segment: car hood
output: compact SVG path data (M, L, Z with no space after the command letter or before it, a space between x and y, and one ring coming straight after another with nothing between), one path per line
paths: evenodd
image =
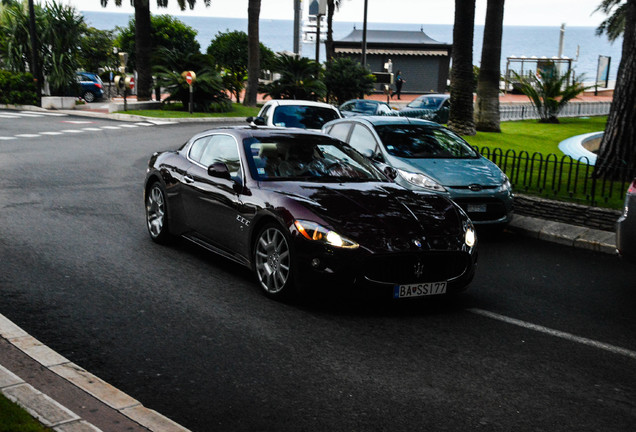
M431 176L444 186L464 186L472 184L478 184L482 186L500 186L504 181L504 174L494 163L482 157L475 159L445 159L425 158L415 159L394 157L393 167L411 172L422 172Z
M466 217L453 202L439 195L410 191L392 183L359 183L333 184L297 183L293 185L287 184L283 193L280 188L272 188L272 192L281 195L306 209L324 221L335 231L373 252L404 251L415 249L450 249L455 250L463 246L463 223ZM308 218L307 213L298 212L294 218ZM293 204L286 208L294 208Z

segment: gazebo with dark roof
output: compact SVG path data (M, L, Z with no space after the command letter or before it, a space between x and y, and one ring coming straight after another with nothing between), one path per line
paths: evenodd
M449 67L452 45L436 41L421 31L367 30L367 42L366 55L367 65L372 72L385 72L384 66L390 59L392 64L392 71L394 75L401 71L405 81L402 92L414 93L445 92L449 71ZM354 30L347 36L334 42L334 55L341 57L348 57L361 62L362 50L362 30Z

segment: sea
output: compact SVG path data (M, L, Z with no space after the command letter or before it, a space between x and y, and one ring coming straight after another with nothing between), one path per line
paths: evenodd
M610 57L609 81L615 81L621 56L622 38L611 44L605 36L596 36L594 27L565 27L562 55L574 59L572 66L577 77L583 76L584 82L592 82L596 79L599 61L599 56ZM561 28L546 26L504 26L502 41L502 53L501 72L505 72L508 57L552 57L558 55ZM198 32L196 38L204 52L218 33L237 30L247 32L247 19L176 15L175 17ZM293 51L293 20L281 20L261 19L259 30L260 41L266 46L276 52ZM367 30L389 30L422 31L435 40L445 43L452 43L452 24L415 24L367 22ZM80 11L88 25L101 30L113 30L117 27L126 27L133 15L125 13L113 12ZM334 20L333 27L334 41L343 38L355 29L362 29L362 22L343 22ZM479 66L480 62L484 25L476 25L474 35L473 64ZM315 43L302 43L301 55L315 60ZM324 47L321 47L320 60L325 60Z

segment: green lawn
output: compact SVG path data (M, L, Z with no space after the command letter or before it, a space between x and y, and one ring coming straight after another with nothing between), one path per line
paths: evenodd
M0 432L52 432L51 429L45 427L19 406L8 399L0 393Z
M175 109L145 110L139 110L117 111L119 113L160 118L212 118L235 117L243 117L256 116L261 108L259 107L248 107L234 103L232 111L220 113L208 113L194 112L191 115L187 109L181 109L181 104L175 104L170 107Z
M516 192L529 194L557 200L586 204L594 204L602 207L621 208L627 183L621 182L606 182L602 180L595 181L592 175L594 167L572 160L557 148L560 142L573 136L604 130L607 117L590 117L588 118L568 118L560 119L561 124L543 124L534 120L501 122L502 133L491 133L479 132L474 136L463 137L470 144L479 148L483 155L492 160L508 175Z
M510 149L516 152L525 151L532 155L535 151L545 155L553 153L560 157L564 154L558 149L558 144L569 137L594 132L603 131L608 117L575 118L560 118L560 124L547 124L539 123L535 120L501 122L502 133L478 132L475 136L463 138L472 145L480 147L499 148L505 151Z

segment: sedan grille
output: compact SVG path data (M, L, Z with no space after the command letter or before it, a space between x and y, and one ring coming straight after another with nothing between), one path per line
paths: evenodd
M364 276L369 280L376 282L401 284L422 282L445 281L461 276L470 265L470 259L468 253L452 251L454 252L425 252L417 254L393 254L389 256L376 256L368 258L365 262L363 268Z

